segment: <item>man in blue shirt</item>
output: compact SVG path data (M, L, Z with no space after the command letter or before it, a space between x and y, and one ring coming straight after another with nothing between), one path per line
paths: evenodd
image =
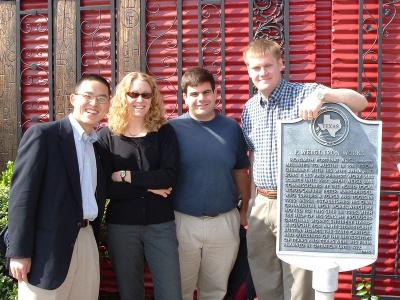
M276 241L278 212L276 208L277 184L277 143L278 137L277 120L301 118L305 120L311 120L316 117L323 103L327 102L344 103L356 112L363 110L367 104L366 98L353 90L345 89L332 89L316 83L291 83L281 78L281 72L284 67L281 57L280 46L275 42L267 40L255 40L245 50L243 54L249 76L258 90L257 94L246 103L242 114L243 131L250 151L250 159L252 163L252 182L255 187L254 191L256 195L251 210L247 235L248 258L252 276L258 297L263 300L268 299L281 300L285 299L307 300L314 299L311 281L311 273L280 261L276 255Z
M221 115L216 114L214 109L217 96L214 78L210 72L201 68L194 68L186 71L181 82L185 102L189 109L188 113L170 122L176 132L180 150L180 173L177 186L173 192L173 197L176 221L182 284L182 294L184 300L193 300L193 291L197 288L199 299L204 300L222 299L226 294L228 278L235 261L239 245L239 226L247 224L247 213L250 185L248 171L249 163L246 153L246 145L239 125L233 120ZM240 211L236 210L240 193L242 201Z

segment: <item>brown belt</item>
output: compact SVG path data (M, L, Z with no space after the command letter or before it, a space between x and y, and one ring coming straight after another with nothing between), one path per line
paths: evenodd
M263 189L257 187L256 190L257 194L259 194L270 199L277 199L277 190L273 190Z

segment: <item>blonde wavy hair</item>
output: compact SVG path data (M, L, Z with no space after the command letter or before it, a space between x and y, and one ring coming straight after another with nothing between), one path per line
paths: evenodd
M122 135L128 127L129 117L129 110L127 97L126 93L130 90L132 82L136 80L141 80L147 82L151 88L152 94L150 109L145 116L145 128L150 132L158 131L158 130L166 121L164 114L165 112L162 97L158 87L154 79L150 76L144 73L138 72L131 72L124 77L117 86L114 95L111 100L111 106L108 115L108 125L112 133L119 135Z

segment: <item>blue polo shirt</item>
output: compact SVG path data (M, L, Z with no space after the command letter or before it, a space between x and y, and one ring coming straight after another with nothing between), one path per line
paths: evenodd
M246 145L241 128L236 121L217 114L213 120L204 122L193 120L188 113L170 121L176 133L180 151L180 173L172 196L175 210L192 216L213 215L227 212L236 207L238 200L238 194L233 175L233 169L249 168L249 161L246 152Z

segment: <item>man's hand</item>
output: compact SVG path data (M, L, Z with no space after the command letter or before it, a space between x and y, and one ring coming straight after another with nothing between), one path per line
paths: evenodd
M311 94L300 104L299 109L299 117L303 119L304 120L312 120L316 118L322 106L323 102L322 100L318 99L317 95L317 91L316 91Z
M30 271L31 263L31 258L11 258L10 261L10 270L11 274L16 280L21 281L26 281L27 283L27 275Z
M248 216L247 218L248 212L248 204L247 206L242 204L242 205L239 210L240 216L240 224L245 227L248 225Z
M244 226L248 225L247 224L247 213L249 204L250 192L250 185L251 187L250 180L249 171L246 167L245 169L234 169L233 174L236 186L238 191L241 196L240 213L240 224Z
M172 190L171 186L170 188L166 189L148 189L147 191L161 196L165 198L169 196Z
M316 118L320 110L323 103L342 103L346 105L354 112L360 112L366 107L368 103L364 95L362 95L357 92L350 89L340 88L330 89L332 88L326 88L322 89L317 89L307 98L300 104L299 109L299 117L305 120L311 120Z

